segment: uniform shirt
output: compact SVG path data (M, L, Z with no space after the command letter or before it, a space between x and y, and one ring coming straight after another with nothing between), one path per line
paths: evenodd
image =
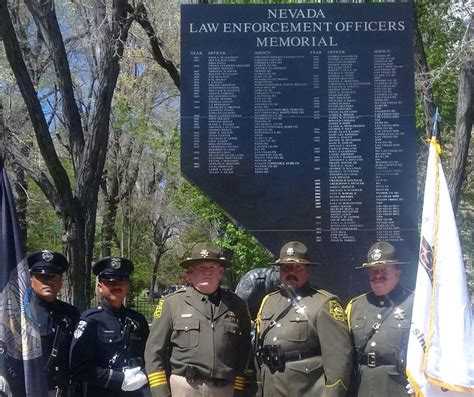
M353 336L358 364L357 382L358 386L357 395L362 397L378 397L384 395L392 397L401 396L406 396L406 388L407 380L404 374L404 365L410 329L414 294L398 285L392 292L384 296L377 296L372 292L361 295L350 301L346 310L350 328ZM362 346L370 333L373 326L377 329L368 340L365 346ZM388 309L388 317L381 323L382 318ZM369 365L368 360L375 360Z
M170 374L185 376L187 367L195 367L197 378L208 380L214 379L233 382L236 389L243 389L244 375L250 356L250 320L247 307L241 298L228 290L219 288L213 296L202 294L191 286L160 299L155 311L149 339L146 346L146 368L153 397L170 395L168 380Z
M35 313L32 313L32 320L38 325L41 338L42 353L47 374L48 389L53 389L56 387L64 387L69 383L71 375L68 362L70 345L75 328L79 320L80 313L75 307L65 302L56 299L50 302L40 299L34 292L32 298L35 304ZM56 343L57 355L54 359L51 354L56 336L58 338Z
M83 312L75 332L71 347L70 359L71 369L87 382L87 396L94 397L142 396L140 391L126 392L120 390L124 379L123 368L130 366L133 367L141 364L143 369L144 349L149 330L145 317L139 313L123 306L119 309L112 307L107 301L103 300L101 306ZM129 333L129 346L125 351L123 338L125 332ZM129 331L124 332L126 323Z
M262 302L257 320L258 347L269 345L279 346L281 353L300 352L308 357L287 361L283 372L276 371L272 373L264 363L261 369L263 396L296 396L300 397L311 396L330 397L345 396L349 384L352 367L352 359L353 351L344 312L337 297L325 291L315 289L307 284L296 290L289 296L286 290L282 289L266 296ZM293 306L282 318L278 319L289 305ZM316 352L313 356L309 352ZM269 326L270 330L266 331Z

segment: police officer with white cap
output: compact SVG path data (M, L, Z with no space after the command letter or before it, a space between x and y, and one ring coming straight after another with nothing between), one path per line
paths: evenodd
M34 253L27 257L31 280L31 288L27 290L25 298L25 310L27 317L40 329L42 351L45 362L49 392L49 396L57 396L68 397L72 396L74 384L72 380L68 362L69 352L72 336L80 315L78 310L73 306L56 298L62 287L62 275L69 267L68 261L62 254L48 250L43 250Z
M93 272L98 278L98 289L101 296L101 303L99 307L87 310L82 315L74 334L70 355L70 362L71 368L78 376L87 381L87 397L144 397L147 381L144 371L144 348L149 332L149 328L145 317L139 313L123 306L123 301L129 292L130 284L130 275L133 271L133 264L129 259L120 257L107 257L98 261L93 268Z

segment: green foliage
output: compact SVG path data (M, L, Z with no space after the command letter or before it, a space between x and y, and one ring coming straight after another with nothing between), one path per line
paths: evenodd
M58 252L62 252L62 243L61 239L62 233L61 221L54 211L49 203L36 184L31 181L28 185L28 226L27 249L28 253L43 249L50 249Z
M216 240L217 243L225 247L233 250L233 267L231 269L235 277L239 278L250 269L261 267L267 267L271 261L272 257L271 253L258 243L256 239L245 230L231 223L227 223L225 233L223 237Z

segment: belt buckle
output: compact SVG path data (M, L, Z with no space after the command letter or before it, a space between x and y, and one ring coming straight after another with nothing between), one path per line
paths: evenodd
M376 367L376 356L375 352L371 352L367 354L367 365L369 368L373 368Z

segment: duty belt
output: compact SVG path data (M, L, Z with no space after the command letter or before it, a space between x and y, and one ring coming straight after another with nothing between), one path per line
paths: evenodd
M381 355L374 352L370 352L366 354L358 354L358 364L365 365L371 368L383 365L396 365L397 361L394 354L389 354Z
M321 354L321 348L319 347L318 347L310 349L304 351L300 350L287 352L283 352L282 354L286 362L297 361L307 358L311 357L320 356Z
M197 380L201 380L206 383L211 383L215 386L217 387L221 387L226 386L231 383L229 380L217 378L213 378L203 377L199 375L197 376Z

